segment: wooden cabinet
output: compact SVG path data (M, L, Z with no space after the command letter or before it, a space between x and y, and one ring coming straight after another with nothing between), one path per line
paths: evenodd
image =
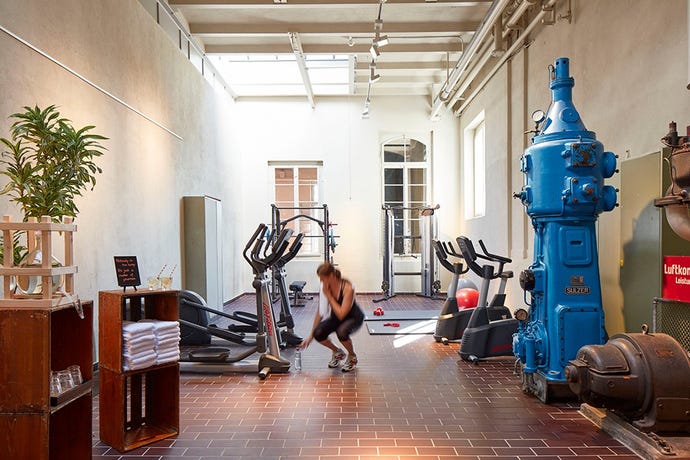
M16 300L15 305L7 300L0 309L0 459L30 459L34 460L51 459L90 459L92 440L92 396L91 387L93 363L93 302L82 302L84 318L80 318L75 308L68 304L45 307L25 307L25 301ZM51 405L50 390L50 370L61 370L75 364L80 366L84 383L66 393Z
M122 331L123 321L137 321L144 318L172 321L178 321L178 291L100 291L99 296L99 417L101 441L123 452L179 434L179 364L175 362L158 365L139 370L123 371L123 346Z

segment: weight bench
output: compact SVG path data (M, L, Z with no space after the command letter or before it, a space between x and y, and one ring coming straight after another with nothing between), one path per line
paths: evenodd
M292 293L292 307L301 307L305 306L305 301L313 298L312 296L308 296L303 293L303 290L306 284L306 281L294 281L289 285L289 289Z

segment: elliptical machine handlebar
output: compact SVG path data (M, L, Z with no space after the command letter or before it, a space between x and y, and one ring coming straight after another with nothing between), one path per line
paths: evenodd
M283 229L274 243L270 245L270 239L267 240L266 235L267 225L260 223L245 247L243 251L243 256L253 269L255 273L262 273L270 266L274 264L283 255L289 244L289 240L293 233L291 229L287 228ZM260 256L263 247L264 257Z
M285 254L281 256L279 260L274 264L280 267L284 266L289 262L297 255L303 244L304 233L300 233L295 236L295 238L289 248Z
M480 277L490 279L495 279L501 277L504 273L504 265L513 261L508 258L489 253L486 248L482 240L478 240L484 254L477 254L470 239L464 236L460 236L456 240L463 256L472 271ZM479 265L476 260L479 258L495 263L499 266L496 267L490 264Z
M250 248L254 247L251 251L252 254L257 250L257 246L261 245L267 228L265 224L260 223L252 236L247 243L243 251L243 257L252 267L256 269L252 260L249 256Z
M259 257L259 251L255 252L252 252L252 260L266 267L272 266L275 262L281 258L289 244L289 240L293 234L293 230L289 228L284 228L279 234L276 240L272 245L269 239L267 243L263 258ZM270 245L270 252L267 250ZM263 246L263 239L262 243L259 247Z

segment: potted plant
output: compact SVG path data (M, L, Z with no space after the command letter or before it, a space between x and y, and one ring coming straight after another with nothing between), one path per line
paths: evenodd
M60 116L56 106L52 105L43 110L38 107L24 107L25 112L11 115L15 120L11 127L11 139L0 138L0 142L8 149L2 152L0 156L1 173L9 179L0 193L9 195L11 201L17 203L23 211L25 222L30 217L40 218L47 215L57 222L64 216L76 217L78 210L73 200L89 187L93 189L96 183L96 174L103 171L95 164L94 159L102 155L105 148L98 142L107 138L90 132L95 126L86 126L78 130L74 128L69 120Z
M61 116L55 104L44 109L26 106L23 112L14 114L9 117L15 120L10 129L10 138L0 138L3 149L0 153L0 174L6 176L8 181L0 193L8 195L11 201L17 204L23 213L23 221L48 215L55 222L60 222L63 217L76 217L78 210L74 200L88 188L93 189L96 183L96 175L102 172L93 160L102 155L105 149L100 143L106 137L90 132L95 127L90 125L79 129L74 128L69 120ZM40 263L40 244L35 248L25 248L13 241L15 265ZM17 264L16 257L24 258Z

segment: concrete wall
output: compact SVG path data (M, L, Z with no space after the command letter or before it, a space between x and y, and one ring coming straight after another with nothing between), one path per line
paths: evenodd
M242 187L233 186L241 179L241 171L231 166L236 156L223 122L232 108L231 101L224 92L214 90L175 46L136 0L89 2L74 0L49 1L28 0L21 2L0 2L0 25L99 87L103 92L4 32L0 32L0 136L9 137L9 115L28 105L47 106L54 103L78 127L90 124L97 126L94 131L109 138L104 144L109 150L97 163L103 168L94 191L88 191L76 201L79 208L75 238L76 262L80 270L76 278L76 291L82 299L97 299L97 291L117 288L113 262L113 255L137 255L142 278L157 273L165 263L169 270L177 264L173 287L180 288L180 219L181 197L187 195L212 195L226 202L241 201ZM233 231L239 224L241 213L230 208L223 213L224 228L228 229L225 241L225 272L232 274L241 266ZM3 195L0 199L0 213L12 215L14 220L21 220L20 210ZM240 292L240 280L229 277L227 294ZM163 129L140 114L145 115L167 129Z
M470 236L487 238L499 251L504 248L512 253L516 274L532 261L532 231L519 202L504 198L512 192L519 191L524 180L519 170L519 158L527 140L520 134L533 126L528 117L534 109L547 109L550 101L547 66L560 56L569 57L571 73L575 80L574 102L588 129L594 131L607 149L619 155L621 160L660 150L662 146L659 140L667 131L669 121L674 120L682 127L690 123L690 92L685 88L687 81L687 2L683 0L656 1L646 0L609 1L605 0L573 0L572 24L560 19L554 26L541 26L533 42L514 57L509 65L504 66L465 111L460 124L465 127L481 109L487 110L487 163L502 171L511 166L510 181L496 180L489 189L489 209L485 218L463 223L463 228ZM619 281L622 242L620 236L620 208L601 216L599 222L599 252L603 297L609 334L624 331L623 302ZM522 305L522 293L516 281L510 287L510 304ZM506 159L505 136L510 133L510 160ZM556 15L564 15L566 4L560 2ZM615 175L609 183L617 187L621 180Z

